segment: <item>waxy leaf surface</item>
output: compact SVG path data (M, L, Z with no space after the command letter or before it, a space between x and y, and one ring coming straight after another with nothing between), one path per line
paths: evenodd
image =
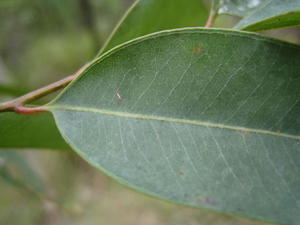
M136 40L114 49L97 60L88 68L53 102L46 107L53 112L57 124L66 141L84 158L90 163L125 184L142 192L177 203L286 224L300 224L300 135L300 98L299 94L300 78L300 48L294 45L243 32L209 29L180 29L155 34Z
M61 136L54 122L53 116L51 114L47 113L31 116L26 115L26 116L10 112L3 113L3 111L0 115L0 150L12 149L28 148L33 149L46 149L65 150L69 150L70 148L65 142ZM0 86L0 104L7 99L3 97L10 97L24 94L23 90L14 88L7 86L3 85L4 89L1 89L1 83Z
M300 0L217 0L220 5L219 13L224 13L236 15L242 17L241 21L234 28L255 31L272 29L291 26L296 26L300 24Z
M69 150L70 148L65 142L61 136L54 122L53 116L49 113L45 113L37 115L32 116L15 114L16 113L7 112L9 113L0 113L0 149L12 148L17 149L23 148L46 149L65 150Z

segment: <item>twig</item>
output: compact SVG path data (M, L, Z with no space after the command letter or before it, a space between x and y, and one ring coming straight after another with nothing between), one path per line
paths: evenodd
M35 114L47 111L42 107L24 107L24 104L28 103L47 95L66 86L75 78L86 68L88 64L79 69L76 73L56 82L31 92L20 97L0 104L0 113L3 112L15 112L21 114Z
M206 28L209 28L213 26L216 18L218 15L218 7L219 3L218 5L215 0L213 0L212 3L210 10L210 13L207 21L205 25Z

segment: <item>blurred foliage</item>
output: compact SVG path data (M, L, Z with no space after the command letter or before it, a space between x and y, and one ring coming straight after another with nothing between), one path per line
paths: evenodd
M37 195L41 194L45 191L43 184L40 179L32 169L30 165L25 158L22 153L23 152L19 152L12 150L7 150L5 151L0 151L0 176L3 180L12 185L18 188L24 189Z
M136 224L151 225L203 225L227 225L261 225L265 223L256 222L238 217L222 215L218 213L169 204L143 195L130 190L116 183L85 163L74 152L40 151L23 151L22 153L13 151L5 153L0 151L0 225L69 225L102 225L132 225ZM59 79L74 72L84 64L94 57L115 25L133 0L0 0L0 91L7 94L0 95L0 99L10 98ZM269 31L265 34L298 43L300 42L299 31L296 27L274 31ZM216 26L221 27L230 27L238 19L226 16L218 18ZM42 194L38 191L38 195L34 190L43 190Z
M0 0L0 56L9 73L13 78L18 87L26 89L39 87L74 72L84 64L93 58L103 42L126 9L131 1L111 0L7 0Z

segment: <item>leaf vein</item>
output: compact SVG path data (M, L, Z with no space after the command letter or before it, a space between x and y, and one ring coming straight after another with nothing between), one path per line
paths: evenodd
M100 114L121 117L137 119L150 120L160 121L167 122L171 122L187 124L198 126L217 128L243 132L250 133L260 134L264 134L283 137L298 140L300 140L300 136L296 135L287 134L274 131L265 130L241 127L215 123L193 120L182 119L167 117L161 117L153 115L147 115L139 114L124 112L111 111L99 109L91 108L65 106L51 105L53 106L48 105L43 107L47 110L53 111L57 110L74 111L83 112L96 113Z

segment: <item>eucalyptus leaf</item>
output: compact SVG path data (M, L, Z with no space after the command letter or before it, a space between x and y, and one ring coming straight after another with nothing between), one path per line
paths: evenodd
M264 220L287 224L300 224L300 135L300 98L299 94L300 78L300 47L254 34L243 32L212 29L196 29L189 28L161 32L129 42L109 52L98 59L64 90L60 96L46 107L51 111L64 138L80 155L90 163L121 182L139 191L176 203Z
M188 3L183 0L136 0L132 6L124 16L116 27L113 33L99 53L100 54L118 45L137 37L167 29L185 27L200 26L204 25L208 15L208 10L201 0L189 0Z
M237 15L243 18L234 28L255 31L272 29L291 26L296 26L300 24L300 0L240 0L218 0L219 6L219 13L222 14L223 13Z
M13 148L25 148L46 149L65 150L69 150L70 148L65 142L59 133L56 126L52 115L48 113L40 114L34 116L22 115L17 114L8 112L9 113L0 113L0 149Z
M65 150L70 148L65 142L59 133L54 122L53 116L50 114L36 115L33 117L15 114L16 113L0 113L0 151L9 148L17 149L22 148L49 149ZM18 87L16 85L11 79L1 58L0 59L0 103L6 100L6 98L10 99L14 96L25 94L28 90ZM12 153L6 153L9 154L14 154Z
M25 148L65 150L69 150L70 148L65 142L59 133L56 126L52 115L48 113L32 116L25 115L21 115L14 113L9 112L3 113L3 111L0 115L0 150ZM12 94L14 96L18 94L24 94L24 91L20 88L18 89L12 86L4 85L2 86L0 83L0 103L5 100L5 97L12 98Z
M0 100L4 99L3 98L3 96L19 96L24 94L25 92L26 94L25 88L23 91L19 86L18 88L12 85L1 84L0 82Z
M226 14L235 15L240 17L244 17L252 12L258 8L263 4L270 0L212 0L217 6L219 15L220 14Z

